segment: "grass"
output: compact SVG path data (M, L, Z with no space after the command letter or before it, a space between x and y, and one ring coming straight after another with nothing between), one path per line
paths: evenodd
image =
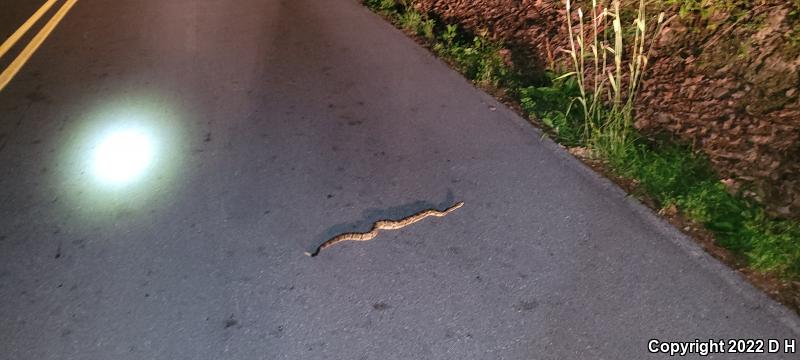
M663 207L676 206L688 218L703 225L714 234L718 244L745 258L752 268L764 272L769 272L788 278L800 279L800 223L770 219L759 205L730 193L711 169L706 158L700 154L692 151L689 147L666 143L638 140L634 147L617 158L609 159L615 172L622 176L638 180L641 188Z
M467 77L478 84L504 88L519 104L526 115L542 124L555 140L568 147L588 147L596 150L616 175L637 180L639 189L663 208L675 207L686 217L713 232L717 243L743 258L752 269L789 279L800 279L800 222L769 218L761 206L728 191L703 155L675 142L649 139L638 134L631 124L633 118L632 107L638 87L638 81L645 75L649 45L653 40L649 32L659 21L652 22L645 16L643 2L633 12L635 20L623 19L625 11L616 7L597 14L597 5L586 24L580 15L578 27L589 26L578 34L570 34L573 43L567 51L574 68L564 75L550 74L545 84L532 84L521 81L524 77L506 64L500 52L505 46L489 40L481 34L473 34L455 25L438 22L432 17L416 12L410 5L411 1L365 0L366 5L387 17L398 26L423 38L437 54L450 62ZM681 2L687 11L696 11L706 0L665 0L669 2ZM608 72L591 72L589 68L610 68ZM725 4L740 4L739 0L729 0Z
M573 77L576 81L580 95L572 98L581 105L584 126L583 137L590 147L608 156L618 156L617 153L628 151L632 139L633 107L640 83L648 63L648 55L655 39L650 33L659 33L663 23L664 13L660 14L655 29L649 29L644 0L640 0L636 14L631 26L623 26L621 0L611 0L610 7L593 0L587 24L581 8L573 12L571 1L566 0L566 22L569 38L569 48L565 50L572 62L572 71L562 77ZM574 13L578 20L577 30L572 20Z
M441 56L443 56L451 60L465 76L478 82L485 85L500 86L504 81L510 79L510 69L505 64L500 54L501 47L487 40L480 36L473 36L471 42L456 42L451 35L447 35L450 42L450 46L434 46L434 50Z

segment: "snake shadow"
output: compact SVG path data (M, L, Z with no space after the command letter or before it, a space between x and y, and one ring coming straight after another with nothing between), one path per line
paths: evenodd
M369 208L363 211L362 219L352 222L341 223L331 226L314 239L314 245L309 251L313 252L322 244L329 239L342 233L359 232L367 232L371 230L374 223L380 220L399 220L424 210L433 208L442 211L454 205L455 201L452 190L448 190L444 201L438 203L434 203L429 201L420 200L405 204L382 209L376 208Z

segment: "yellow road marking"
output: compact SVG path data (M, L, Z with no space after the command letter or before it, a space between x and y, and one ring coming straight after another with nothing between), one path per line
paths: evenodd
M19 28L0 46L0 58L2 58L9 49L12 48L19 39L51 8L53 4L59 0L49 0L41 7Z
M31 41L2 73L0 73L0 91L2 91L5 87L25 64L39 47L75 4L79 0L68 0L35 36Z

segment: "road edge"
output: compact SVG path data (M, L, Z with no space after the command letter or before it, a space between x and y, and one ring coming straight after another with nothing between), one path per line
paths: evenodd
M693 239L682 232L611 180L596 171L572 155L563 147L548 137L544 131L493 96L482 90L440 58L391 23L356 0L361 10L370 14L373 18L387 26L398 35L447 69L451 74L470 86L485 104L493 106L522 131L529 132L548 150L586 180L602 189L609 191L608 195L612 198L620 200L645 223L653 227L658 234L666 238L703 268L717 275L738 294L766 311L800 337L800 316L784 305L773 299L726 264L715 258L704 249Z

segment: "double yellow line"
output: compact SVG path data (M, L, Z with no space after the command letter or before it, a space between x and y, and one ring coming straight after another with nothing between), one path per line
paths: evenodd
M20 70L75 4L79 0L67 0L56 13L42 28L25 47L15 59L0 74L0 91L2 91L6 86ZM2 58L16 43L58 0L49 0L41 7L19 28L0 46L0 58Z

